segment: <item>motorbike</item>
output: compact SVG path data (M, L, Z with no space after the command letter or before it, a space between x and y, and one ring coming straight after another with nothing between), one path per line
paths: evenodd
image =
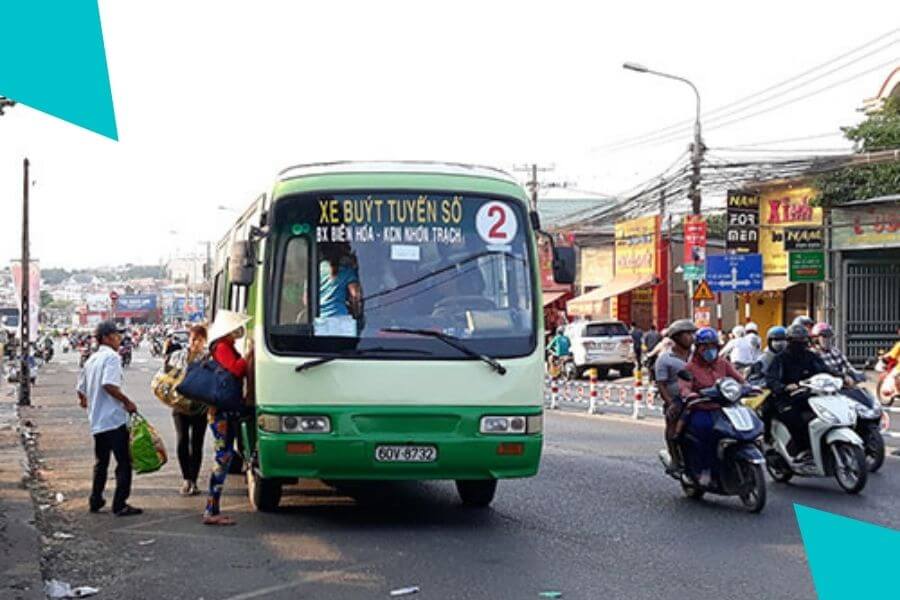
M93 349L92 345L88 343L84 343L80 348L79 367L83 368L85 364L90 357L93 352Z
M764 447L767 469L775 482L786 483L794 476L817 477L834 477L841 488L849 494L857 494L866 486L868 472L864 441L854 430L857 424L857 402L840 393L843 381L839 378L825 373L820 373L800 382L798 389L792 394L809 393L808 403L814 417L807 423L812 454L807 458L790 452L792 436L790 430L778 419L777 414L771 420L771 440L765 440Z
M150 350L151 352L151 356L155 357L159 357L162 355L163 347L162 340L158 337L152 337Z
M131 363L132 359L132 347L129 345L127 346L123 344L119 348L118 352L121 360L122 367L127 367Z
M877 398L882 406L892 406L900 397L900 361L893 360L881 355L876 363L875 369L879 374L875 389Z
M706 492L726 496L738 496L747 512L760 513L766 504L766 483L763 468L765 459L757 441L763 434L764 426L756 413L741 404L740 400L754 390L751 386L743 385L731 378L723 378L715 386L701 390L699 395L688 399L685 406L687 412L701 404L715 404L716 410L706 411L712 419L712 440L701 440L687 426L680 436L678 447L682 457L683 471L673 469L672 458L667 450L660 451L659 456L669 475L680 482L685 496L699 500ZM685 380L690 374L678 374Z

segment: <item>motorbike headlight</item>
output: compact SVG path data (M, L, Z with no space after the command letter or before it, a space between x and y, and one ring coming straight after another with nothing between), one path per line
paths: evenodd
M723 397L732 402L736 402L741 397L741 385L735 380L731 378L725 378L719 382L719 390Z

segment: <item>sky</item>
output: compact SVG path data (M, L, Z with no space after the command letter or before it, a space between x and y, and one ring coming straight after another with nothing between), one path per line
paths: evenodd
M0 119L0 221L8 235L0 237L0 265L19 255L23 157L32 161L32 254L44 266L78 267L157 262L175 252L204 252L202 241L219 239L240 210L271 185L275 172L291 164L340 159L434 159L488 164L508 169L531 162L554 167L541 177L580 189L616 194L663 171L688 147L690 132L670 141L611 151L610 144L694 117L692 91L677 82L621 69L627 60L690 78L699 87L704 109L713 109L791 78L893 30L893 35L842 62L869 55L825 78L736 114L735 118L807 93L810 98L718 129L708 124L703 139L713 149L817 135L794 143L752 145L752 148L847 148L840 136L822 137L863 118L858 109L900 62L900 7L896 2L813 3L809 2L627 2L326 2L201 0L99 1L120 141L115 142L19 104ZM552 196L576 196L576 192L556 189Z

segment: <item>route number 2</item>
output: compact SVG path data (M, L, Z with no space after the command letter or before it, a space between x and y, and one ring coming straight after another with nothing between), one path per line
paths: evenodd
M514 212L504 203L495 201L484 204L478 211L476 215L476 229L482 240L489 244L504 244L509 243L514 239L517 232L517 220Z

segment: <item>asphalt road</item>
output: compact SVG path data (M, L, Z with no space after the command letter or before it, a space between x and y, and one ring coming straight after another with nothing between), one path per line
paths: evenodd
M147 514L130 520L86 513L92 448L84 417L71 392L76 375L73 355L61 355L41 372L30 416L38 427L48 497L61 490L65 502L46 509L38 522L45 533L44 575L101 588L100 598L193 598L239 600L254 598L387 598L391 589L419 586L418 598L537 599L542 591L559 591L563 598L655 598L815 598L792 508L795 502L900 529L900 460L892 456L859 497L841 493L833 480L805 480L786 486L770 483L768 505L762 515L744 514L734 499L694 501L683 498L676 482L665 476L656 457L662 434L658 422L554 412L547 414L545 451L540 473L533 479L501 482L494 505L485 511L461 508L452 483L382 483L337 490L315 481L287 488L279 514L254 513L249 506L240 476L228 478L223 506L239 523L232 528L212 528L200 524L203 497L183 498L175 492L181 482L174 456L174 435L168 410L149 394L149 381L158 363L142 352L127 373L127 391L165 437L173 460L159 473L136 477L132 503L145 508ZM865 548L848 548L848 576L857 576ZM73 532L75 540L54 540L53 531Z

